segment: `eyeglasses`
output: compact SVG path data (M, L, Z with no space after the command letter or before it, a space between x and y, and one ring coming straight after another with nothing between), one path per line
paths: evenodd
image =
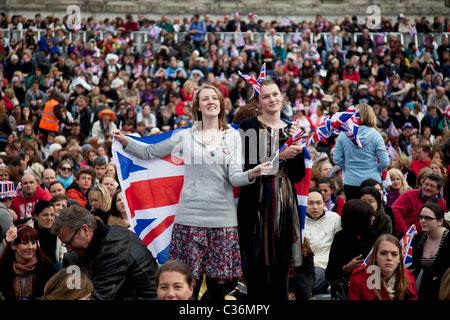
M62 243L62 246L68 248L66 247L71 247L71 243L72 243L74 238L81 228L82 227L79 227L71 238L67 243Z
M68 167L62 167L61 170L66 171L72 171L72 168Z
M428 222L433 220L437 220L439 218L434 218L426 216L419 215L418 218L419 220L423 220L428 221Z

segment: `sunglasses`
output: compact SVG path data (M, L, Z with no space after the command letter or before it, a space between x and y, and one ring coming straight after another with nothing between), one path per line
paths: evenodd
M61 170L66 171L72 171L72 168L68 167L62 167Z

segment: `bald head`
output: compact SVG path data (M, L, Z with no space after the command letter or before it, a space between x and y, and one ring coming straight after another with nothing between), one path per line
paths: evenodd
M52 168L48 168L44 170L42 175L43 177L43 183L45 187L45 188L49 189L50 186L52 182L57 180L56 172Z
M21 187L25 198L30 198L36 193L38 186L37 180L36 179L34 175L30 174L24 174L24 175L21 180Z

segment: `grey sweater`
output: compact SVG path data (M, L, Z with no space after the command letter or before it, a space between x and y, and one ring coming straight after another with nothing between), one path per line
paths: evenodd
M175 223L184 225L211 228L219 228L237 226L237 217L234 198L233 186L238 187L250 184L248 177L248 172L242 172L242 165L241 137L237 130L231 128L227 129L220 145L211 153L201 141L201 133L192 128L174 131L170 138L156 144L144 144L130 138L126 151L142 159L149 159L160 158L171 154L183 157L185 165L184 182L176 212Z

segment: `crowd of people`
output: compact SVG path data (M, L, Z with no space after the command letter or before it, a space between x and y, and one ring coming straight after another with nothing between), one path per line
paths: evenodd
M265 22L250 12L247 23L239 11L213 22L208 15L182 19L152 21L142 16L99 20L83 18L81 30L88 33L87 41L70 40L66 18L0 15L0 232L0 290L2 299L84 299L105 300L128 299L198 299L205 278L207 300L221 300L241 283L245 283L245 298L254 301L269 300L312 299L331 290L332 297L363 300L450 299L447 202L450 198L450 101L450 43L444 32L450 32L449 18L416 18L413 24L401 13L395 22L385 17L375 33L355 17L331 21L318 16L315 21ZM168 264L161 267L131 227L111 148L113 138L121 141L126 151L142 159L158 158L172 153L174 140L143 148L127 136L147 137L183 127L191 128L175 133L184 140L183 157L215 158L215 165L186 165L185 179L175 219ZM362 147L355 146L342 132L306 147L312 159L311 188L308 197L304 231L300 221L295 186L305 175L304 148L296 142L271 162L276 150L301 129L308 138L323 124L326 118L345 110L354 105L360 112L358 135ZM412 225L416 226L411 267L404 265L400 240ZM83 289L75 293L63 285L73 265L84 270L79 280ZM379 266L381 287L368 290L366 266ZM397 33L426 33L424 43L401 43ZM155 37L139 48L129 33L146 30ZM260 132L243 142L230 124L238 124L243 132ZM241 74L258 78L264 64L266 77L258 84L248 82ZM241 37L219 39L216 32L238 32ZM280 38L279 32L296 32L289 42ZM239 204L235 207L233 187L240 187ZM253 36L256 31L265 33L264 40L258 43ZM176 41L174 35L181 31L186 36ZM48 31L38 39L36 30ZM362 33L353 42L352 33ZM100 38L99 31L110 33Z

